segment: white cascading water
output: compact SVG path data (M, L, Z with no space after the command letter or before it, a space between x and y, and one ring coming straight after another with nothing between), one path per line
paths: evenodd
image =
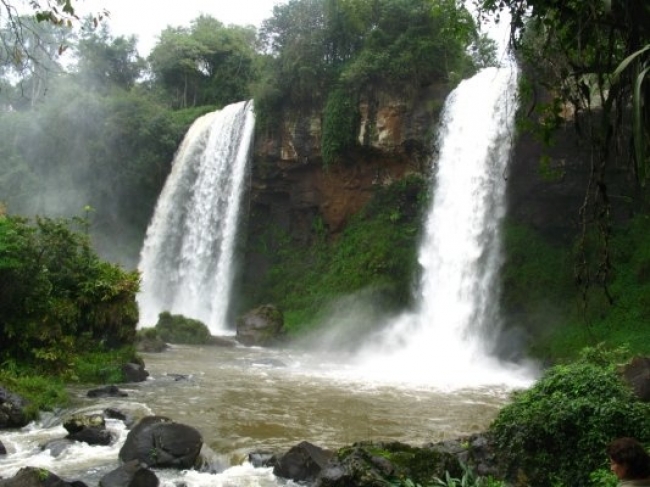
M155 326L160 312L165 311L200 320L206 324L213 335L228 334L227 317L229 300L233 277L233 256L239 216L239 211L254 127L253 102L240 102L203 116L196 120L187 133L175 157L171 171L159 199L146 235L139 266L142 276L141 291L138 296L140 315L140 326Z
M447 99L438 139L439 154L434 163L435 184L432 204L427 217L425 234L418 253L423 275L419 284L416 311L398 317L360 356L364 373L379 379L424 383L453 388L473 387L491 384L524 385L531 381L526 372L503 364L490 356L500 329L498 272L502 261L500 226L505 213L505 193L508 163L514 131L513 124L516 107L518 69L513 65L501 68L485 68L473 77L460 83Z

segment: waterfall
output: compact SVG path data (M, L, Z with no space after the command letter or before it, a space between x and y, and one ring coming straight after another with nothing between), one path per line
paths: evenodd
M385 379L392 377L456 387L509 383L520 380L518 372L498 362L491 354L500 330L498 273L502 260L500 228L505 212L505 193L508 163L514 132L518 71L515 65L499 68L485 68L471 78L463 81L449 96L445 104L437 145L440 153L432 162L435 184L419 253L421 276L416 297L417 304L414 311L403 315L390 324L362 354L363 368L372 375Z
M241 197L243 190L254 126L253 102L240 102L200 117L190 128L176 154L171 171L158 200L154 215L147 231L139 266L142 276L141 291L138 296L141 326L154 326L160 312L167 311L200 320L206 324L214 335L228 333L227 320L229 299L233 277L233 257Z

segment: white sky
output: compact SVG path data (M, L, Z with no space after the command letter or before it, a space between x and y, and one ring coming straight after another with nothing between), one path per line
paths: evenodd
M81 15L91 12L98 12L106 8L110 13L110 17L107 21L114 36L136 34L139 40L138 48L141 55L146 57L156 41L156 37L166 26L188 26L190 22L202 13L210 15L225 24L253 25L259 27L262 21L272 16L273 5L285 3L285 0L78 0L73 4Z

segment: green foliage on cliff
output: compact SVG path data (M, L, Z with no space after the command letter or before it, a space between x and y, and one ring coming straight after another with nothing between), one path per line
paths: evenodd
M263 64L263 70L254 90L256 106L263 120L276 121L286 109L322 108L335 90L343 88L354 105L361 97L373 103L379 93L408 97L424 86L437 82L457 81L490 56L490 47L477 33L476 25L466 8L453 0L426 1L422 0L356 0L345 2L330 0L291 0L285 4L276 6L272 17L264 22L260 31L260 40L264 52L268 54ZM467 52L470 46L478 47L473 52L482 54L473 57Z
M509 480L524 484L529 482L541 487L561 485L589 486L592 472L599 470L606 461L605 447L613 439L623 436L633 436L643 442L650 442L650 406L636 399L630 389L621 379L616 370L616 363L620 358L620 353L588 349L576 363L551 367L531 389L514 394L513 402L502 409L490 428L500 457L504 460L504 466Z
M650 218L644 214L639 214L627 223L615 228L611 257L613 266L616 270L609 287L610 295L606 295L600 287L593 287L586 293L575 281L576 251L570 245L550 242L538 232L525 226L508 223L505 228L505 247L506 261L503 268L503 311L509 326L524 329L529 338L528 350L541 359L555 361L575 358L581 349L604 342L613 347L624 346L634 353L650 354L650 330L646 325L650 317Z
M325 311L330 303L340 297L365 290L379 302L377 313L405 307L411 300L411 285L417 270L416 252L422 213L426 199L426 181L419 176L410 176L385 187L379 187L368 204L348 224L342 234L332 241L326 239L327 232L319 219L314 220L313 239L310 245L293 241L276 228L261 229L254 242L255 248L273 261L265 277L244 290L252 305L262 302L272 302L284 311L286 327L289 333L296 334L313 324L319 313Z
M340 162L340 158L356 144L356 135L358 131L360 118L359 110L356 101L347 93L344 90L340 89L331 92L326 103L323 115L322 140L322 148L321 150L324 166L327 167Z
M26 368L41 374L75 375L75 360L84 352L103 352L117 349L133 342L138 316L135 294L139 287L139 278L136 272L125 272L121 268L101 261L92 250L87 233L87 223L83 220L55 220L38 217L33 223L23 218L1 215L0 220L0 363L8 369Z

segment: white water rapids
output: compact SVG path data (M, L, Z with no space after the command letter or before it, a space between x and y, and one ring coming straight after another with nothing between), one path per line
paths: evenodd
M254 126L253 102L240 102L199 118L191 127L177 153L148 229L139 265L142 275L141 291L138 296L141 326L155 326L160 312L167 311L200 320L206 324L213 335L228 334L226 320L233 277L233 255L246 172Z

